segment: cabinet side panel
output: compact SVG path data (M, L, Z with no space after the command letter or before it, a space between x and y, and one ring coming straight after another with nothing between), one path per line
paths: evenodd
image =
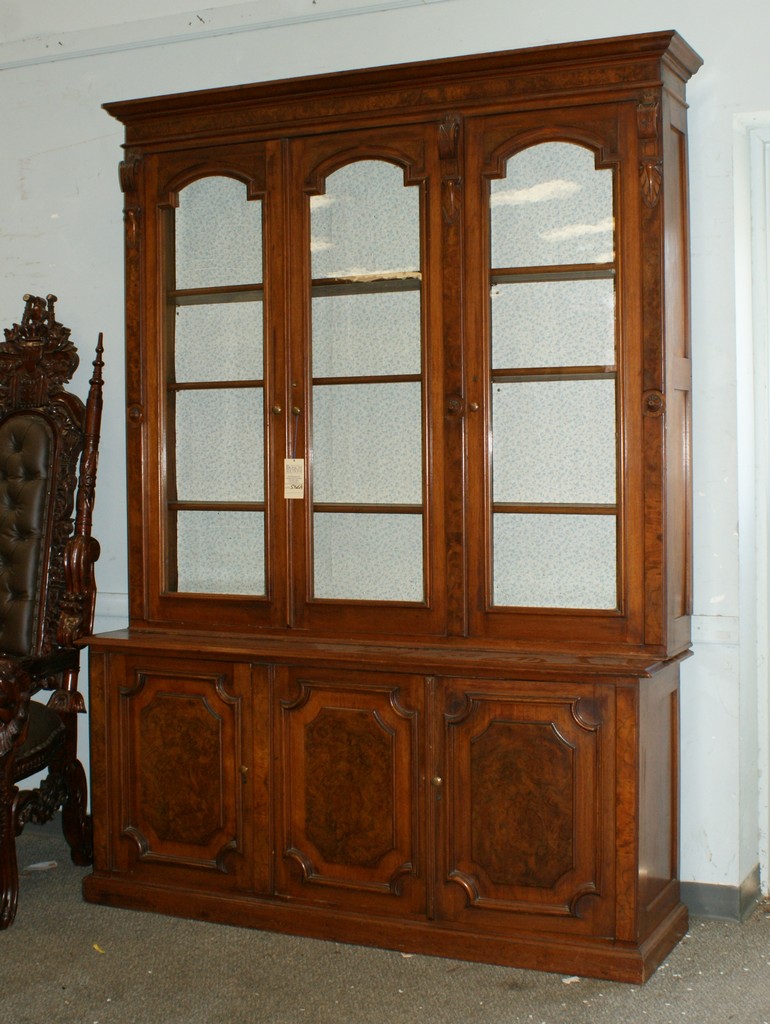
M672 663L651 676L628 681L617 689L618 738L617 753L618 775L618 826L616 850L619 887L616 914L617 937L622 940L644 944L667 917L679 915L678 854L678 663Z
M687 206L687 157L684 124L670 123L664 141L667 170L665 188L665 233L667 280L666 285L666 325L668 360L666 396L667 545L668 579L669 649L681 648L689 642L689 617L691 613L691 558L692 538L690 393L691 389L689 283L689 240Z
M671 665L651 680L641 680L640 699L639 885L639 909L642 940L650 933L679 900L678 869L678 729L678 665Z
M110 668L109 656L90 650L89 655L89 718L90 760L95 769L91 771L90 786L90 797L93 828L94 864L95 871L108 871L111 866L111 842L114 832L111 822L110 778L111 774L111 760L107 753L110 748L109 738L106 731L108 718L106 710L107 679Z

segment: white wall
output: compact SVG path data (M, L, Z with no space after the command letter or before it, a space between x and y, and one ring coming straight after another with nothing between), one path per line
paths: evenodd
M85 358L100 329L106 333L106 413L94 526L104 549L99 568L98 628L113 628L124 620L126 581L122 338L122 205L117 180L122 128L99 108L105 101L413 60L671 28L676 28L706 61L689 86L693 297L695 496L695 657L686 663L683 682L682 871L683 879L737 887L755 866L767 820L766 674L757 673L752 386L752 334L745 313L746 238L735 227L749 223L741 206L749 185L740 158L733 170L738 115L770 110L766 49L770 31L770 8L764 0L738 0L728 7L713 0L652 0L635 5L546 0L528 6L504 0L260 0L238 4L209 0L205 9L190 8L183 0L37 0L4 0L0 14L0 318L4 325L19 317L23 292L59 294L59 318L70 326Z

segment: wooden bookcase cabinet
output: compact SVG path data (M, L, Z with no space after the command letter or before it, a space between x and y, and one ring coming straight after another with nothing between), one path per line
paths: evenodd
M666 32L107 104L126 127L125 151L130 627L90 640L95 863L84 889L89 900L428 953L635 981L644 980L687 929L678 886L678 668L690 645L689 346L685 83L701 61L676 33Z

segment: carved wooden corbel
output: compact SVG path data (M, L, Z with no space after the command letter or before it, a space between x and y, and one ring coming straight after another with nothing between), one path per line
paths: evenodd
M128 156L119 164L119 176L121 189L126 198L126 205L124 211L125 237L127 249L136 249L138 245L139 231L139 208L136 204L134 198L138 183L138 174L141 163L140 157L135 156Z
M139 226L139 209L131 207L124 210L125 239L127 248L134 249L138 248Z
M662 183L662 162L659 160L648 160L643 162L640 167L640 184L644 203L649 207L653 207L657 204Z
M459 115L453 114L447 114L439 126L439 155L444 169L442 175L442 208L445 221L449 224L457 223L460 215L461 203L462 180L459 170L459 161L458 157L461 122Z
M141 161L139 157L135 156L127 156L119 165L119 174L120 186L123 193L127 195L134 192L136 189L138 177L138 172Z
M654 93L646 92L637 106L637 126L640 139L657 141L658 135L659 111L659 103Z
M645 92L637 107L637 130L641 145L642 160L640 166L640 185L644 204L651 208L657 204L662 184L662 162L660 154L658 137L660 106L657 98L653 93Z

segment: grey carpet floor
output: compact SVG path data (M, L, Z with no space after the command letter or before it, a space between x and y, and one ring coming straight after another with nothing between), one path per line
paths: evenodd
M744 924L695 919L689 933L649 982L641 987L352 946L90 905L81 900L80 883L87 869L73 867L58 829L28 826L18 842L22 878L18 917L11 929L0 933L0 1023L5 1024L310 1024L626 1024L770 1024L770 914L761 908ZM28 871L29 866L54 860L55 868Z

